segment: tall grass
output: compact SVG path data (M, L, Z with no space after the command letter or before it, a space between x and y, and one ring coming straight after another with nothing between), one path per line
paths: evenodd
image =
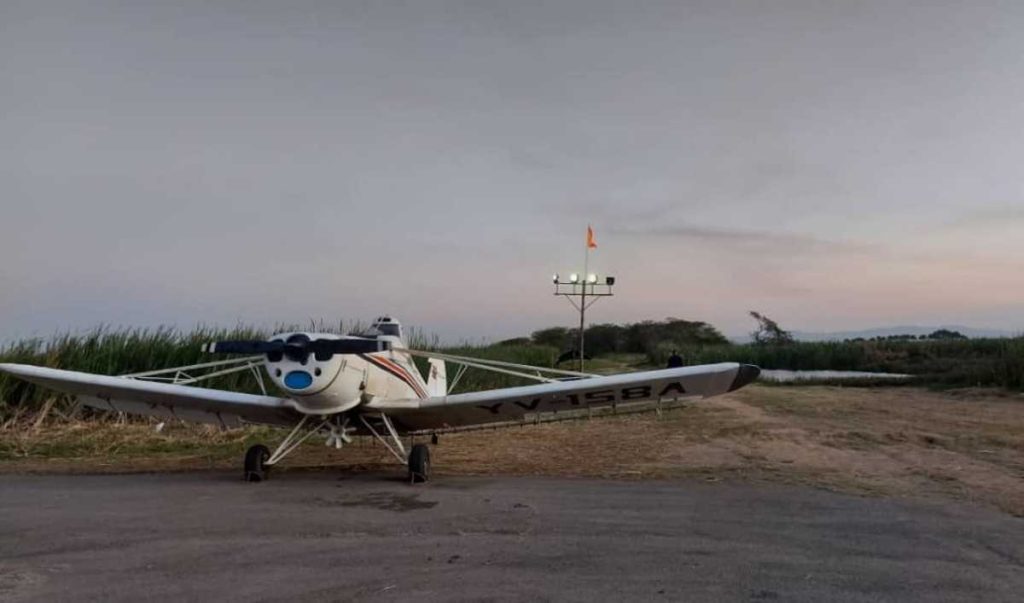
M201 326L185 331L169 327L145 328L118 328L103 326L84 332L59 334L49 338L32 338L15 341L0 349L0 362L26 364L108 375L119 375L203 363L221 359L201 352L201 344L226 339L265 339L274 333L308 330L317 332L340 333L363 330L366 326L361 323L330 323L320 320L305 325L280 324L270 329L241 325L230 329ZM0 424L20 414L31 414L56 401L58 410L68 397L0 373ZM202 386L243 392L260 393L259 384L250 371L245 371L209 379Z
M464 346L442 349L447 354L502 361L549 368L553 367L559 353L558 349L550 346L531 344L516 345ZM508 375L470 368L463 375L452 393L458 393L524 385L536 384L536 381ZM449 364L448 369L449 384L455 376L457 368Z
M37 338L17 341L0 350L0 362L27 364L108 375L118 375L208 362L214 359L200 351L201 343L223 339L264 339L269 334L265 331L248 327L225 329L200 327L188 332L162 327L154 329L114 329L107 327L100 327L89 332L76 334L66 333L47 339ZM0 374L0 418L8 418L12 415L34 411L42 407L52 398L64 398L48 389L36 386L6 374ZM259 391L257 382L250 372L240 372L211 379L206 384L211 387L250 392Z
M172 328L132 329L100 327L88 332L60 334L47 339L35 338L16 341L0 349L0 363L18 363L107 375L119 375L202 363L220 359L201 352L201 345L206 342L228 339L265 339L274 333L301 330L338 333L361 332L366 328L363 323L326 323L321 322L304 325L279 325L270 330L241 325L231 330L201 326L187 332ZM58 412L67 407L69 397L0 372L0 425L16 417L33 415L43 408L56 406ZM532 365L551 366L557 356L556 348L536 345L475 347L466 345L442 349L450 354L496 359ZM528 380L471 369L461 379L455 391L462 392L525 384ZM205 380L201 386L243 392L260 393L259 385L250 371L244 371ZM424 350L441 350L437 337L428 335L417 329L410 329L405 336L410 348ZM454 377L455 367L451 367L448 379ZM421 370L425 369L425 361L418 360Z
M847 370L912 374L922 382L942 386L993 386L1019 390L1024 389L1024 338L1000 338L938 341L799 342L782 346L736 345L692 347L679 350L689 365L729 361L749 363L768 369L808 370ZM671 351L660 348L649 355L649 362L662 367Z
M659 345L647 353L648 366L663 367L673 348L678 350L689 365L728 361L744 362L771 369L811 370L820 369L907 373L918 376L921 382L942 386L995 386L1024 391L1024 338L939 341L826 342L796 343L787 346L713 345L682 347ZM108 375L118 375L211 361L211 357L200 352L200 344L221 339L264 339L272 333L295 330L344 333L362 330L362 324L320 323L305 325L279 325L269 330L244 325L228 329L201 326L186 332L171 328L137 329L101 327L92 331L16 341L0 349L0 362L30 364ZM547 367L553 366L560 349L521 341L516 345L440 347L436 338L415 330L406 335L412 348ZM0 374L0 425L19 416L32 415L48 405L61 409L67 398L4 374ZM527 384L525 379L472 369L465 373L454 391L463 392ZM259 392L258 384L248 371L204 381L204 386L248 392ZM453 378L457 367L449 366L449 379Z

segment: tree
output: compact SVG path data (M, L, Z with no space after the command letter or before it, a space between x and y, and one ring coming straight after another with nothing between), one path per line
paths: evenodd
M760 345L785 345L794 343L794 339L791 333L782 329L775 321L766 316L755 311L749 311L750 316L758 322L758 328L750 334L754 343Z
M586 353L595 357L615 353L635 353L646 354L660 347L677 347L717 345L729 344L728 340L713 326L703 322L684 320L670 317L662 321L644 321L622 325L608 323L591 325L586 328ZM552 346L562 350L573 350L577 345L579 334L578 329L568 329L564 327L552 327L534 332L531 336L533 343Z
M533 342L539 345L547 345L562 350L569 344L569 329L562 327L552 327L533 332L531 336Z
M673 317L669 317L663 322L665 335L663 339L673 342L677 344L716 345L729 344L728 340L713 326L703 322L695 321L689 321Z
M931 333L928 337L929 339L942 340L956 340L969 339L964 335L957 331L953 331L946 329L940 329Z
M527 337L518 337L500 341L495 345L502 346L523 346L531 344L531 339Z
M598 356L606 354L615 353L623 351L623 328L614 324L596 324L587 327L585 332L586 338L586 343L585 350L588 355ZM573 332L578 338L578 330L573 330Z

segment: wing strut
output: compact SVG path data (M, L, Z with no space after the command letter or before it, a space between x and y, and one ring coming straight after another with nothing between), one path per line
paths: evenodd
M311 428L304 434L300 436L298 435L309 419L311 415L303 415L301 419L265 462L265 465L272 466L281 460L293 451L312 435L316 433L330 421L332 417L327 417L315 427Z
M600 376L595 374L521 364L495 360L461 356L432 352L407 349L401 350L413 356L438 359L465 367L471 367L524 378L545 383L550 383L563 380L567 377L582 378L590 378Z
M454 378L451 383L450 383L446 393L451 394L466 371L468 367L465 365L459 365L459 367Z
M264 395L266 395L266 389L259 370L263 360L263 356L250 356L248 357L231 359L149 371L121 375L120 378L169 383L179 385L190 385L207 379L248 370L252 371ZM208 371L201 374L193 375L196 371Z
M387 439L378 432L367 419L366 415L360 414L359 417L364 426L368 429L375 438L382 443L389 452L398 459L399 463L404 465L407 461L408 455L400 438L392 423L385 413L380 413L380 419L387 430L390 437L395 446L393 448Z

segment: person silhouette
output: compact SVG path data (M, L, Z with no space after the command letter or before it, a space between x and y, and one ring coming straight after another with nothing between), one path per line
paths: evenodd
M676 350L673 350L671 355L668 359L667 368L676 368L681 367L684 365L682 357L678 354Z

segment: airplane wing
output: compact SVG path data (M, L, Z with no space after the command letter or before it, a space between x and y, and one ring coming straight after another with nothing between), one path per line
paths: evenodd
M187 386L17 364L0 364L0 371L15 375L22 379L59 391L76 395L83 404L96 408L149 416L215 424L226 427L235 427L250 423L293 426L301 416L289 403L288 399Z
M744 386L757 378L761 370L757 366L732 363L721 363L571 380L478 392L433 397L418 401L374 401L368 407L385 412L405 431L441 430L463 427L525 420L534 415L603 407L623 407L660 400L672 400L689 397L705 397L723 394Z

